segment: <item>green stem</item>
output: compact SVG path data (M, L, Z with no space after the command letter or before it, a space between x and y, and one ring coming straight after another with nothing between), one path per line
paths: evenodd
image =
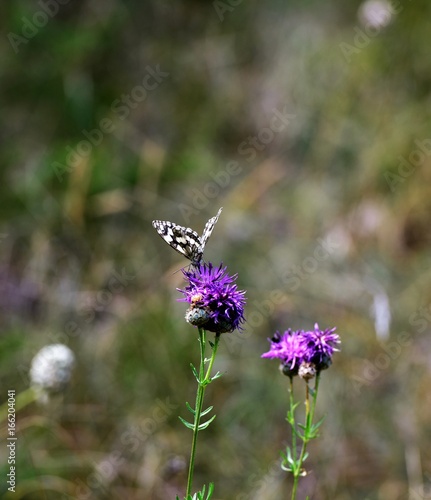
M292 491L292 495L291 500L295 500L300 474L301 476L302 465L306 451L308 440L307 435L310 422L309 388L308 381L306 383L306 394L305 405L306 411L305 416L306 428L304 431L304 435L300 455L297 463L294 476L294 483Z
M306 452L307 445L310 440L309 436L311 427L313 422L317 398L318 389L320 377L320 372L316 376L315 385L313 393L311 408L310 407L310 392L308 382L307 380L306 385L306 393L305 406L306 410L305 417L306 426L305 427L303 441L300 454L295 471L294 476L294 482L293 484L291 500L295 500L299 478L301 474L302 466Z
M293 383L293 377L290 377L290 390L289 388L290 396L290 409L292 416L294 422L294 406ZM292 451L294 463L296 464L297 449L296 446L297 445L296 440L296 429L297 428L293 427L292 438ZM298 475L294 474L294 482L293 484L291 500L295 500L297 488L298 483L297 476Z
M215 340L212 350L212 355L208 368L205 378L205 382L208 383L210 382L210 376L215 359L219 344L220 338L220 333L216 333Z
M220 334L216 334L215 341L212 351L212 355L210 361L206 374L204 376L205 370L205 358L206 336L206 331L199 327L200 356L201 355L200 363L198 388L196 398L193 434L190 459L186 494L186 498L190 495L192 487L194 467L198 433L206 386L211 382L210 376L219 344Z
M294 414L295 408L294 404L293 383L293 377L289 377L290 382L290 386L289 390L290 396L290 410L292 415L293 421L294 419ZM292 437L292 450L293 458L296 463L296 456L297 452L296 445L296 430L297 429L293 428Z
M315 410L317 398L318 389L319 385L320 377L320 372L318 372L316 376L315 385L313 395L312 407L311 409L310 418L311 422L313 421L314 417Z

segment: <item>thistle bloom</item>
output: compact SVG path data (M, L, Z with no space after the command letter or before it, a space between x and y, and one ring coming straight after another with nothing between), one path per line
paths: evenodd
M315 364L317 370L327 369L332 363L332 356L334 352L339 350L334 346L341 342L338 335L334 333L336 328L320 330L317 322L314 326L314 331L308 331L303 334L304 341L306 345L306 361L310 362Z
M303 340L302 331L293 331L289 329L282 335L277 331L270 341L271 345L270 351L262 354L261 358L268 358L272 359L277 358L281 360L281 368L284 374L291 376L297 375L299 367L305 358L306 350L306 346Z
M338 350L335 346L340 342L339 336L334 333L336 328L320 330L317 322L314 327L314 331L306 331L300 330L296 331L286 330L282 336L278 331L270 341L271 346L269 351L263 354L261 358L280 359L282 372L286 375L292 377L298 374L298 371L308 377L312 373L314 368L318 372L329 367L332 363L332 356L334 352Z
M238 290L234 282L237 278L236 274L232 276L227 274L227 268L220 265L217 269L210 263L200 265L189 270L182 270L188 285L183 289L177 289L185 295L180 301L188 302L190 306L185 316L187 321L195 326L200 326L209 331L220 333L232 332L236 329L241 329L241 325L244 321L245 292Z

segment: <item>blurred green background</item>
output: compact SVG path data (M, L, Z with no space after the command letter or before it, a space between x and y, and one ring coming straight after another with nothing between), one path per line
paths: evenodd
M1 134L0 309L0 403L7 399L7 389L26 390L31 357L44 345L61 342L73 349L78 362L69 390L45 406L32 404L18 412L17 494L7 496L7 455L4 424L0 451L1 493L5 498L46 499L172 499L184 492L191 434L177 418L188 414L183 402L195 400L195 383L188 364L198 362L197 332L184 321L185 305L177 302L185 260L166 245L151 226L152 219L168 219L201 232L207 220L225 207L205 251L206 260L227 265L248 297L245 332L224 335L215 367L226 374L207 390L206 403L215 405L217 420L200 436L195 477L195 486L215 481L215 500L288 499L290 479L279 470L279 452L291 438L285 420L288 399L287 380L278 373L277 362L259 359L275 330L337 326L343 348L322 378L318 415L326 415L321 438L310 444L309 476L302 480L299 498L342 500L431 499L430 303L431 129L431 5L428 0L365 4L358 1L179 1L175 2L99 0L2 0L0 7Z

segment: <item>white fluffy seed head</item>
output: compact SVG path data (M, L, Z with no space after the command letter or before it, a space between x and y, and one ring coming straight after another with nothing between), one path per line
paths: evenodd
M75 364L75 357L72 351L66 346L62 344L52 344L44 347L35 355L31 362L30 375L31 385L50 392L58 392L64 390L70 380L73 368Z
M363 25L379 30L390 24L394 16L395 12L394 8L388 0L366 0L360 7L358 13L359 19Z

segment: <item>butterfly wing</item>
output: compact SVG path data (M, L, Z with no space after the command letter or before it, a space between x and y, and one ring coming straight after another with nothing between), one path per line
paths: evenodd
M209 238L215 226L222 211L222 206L218 211L217 215L208 220L208 221L205 226L201 239L202 253Z
M151 223L160 236L175 250L190 260L195 264L198 264L202 258L203 250L203 246L200 237L196 232L189 228L184 227L168 221L155 220Z

